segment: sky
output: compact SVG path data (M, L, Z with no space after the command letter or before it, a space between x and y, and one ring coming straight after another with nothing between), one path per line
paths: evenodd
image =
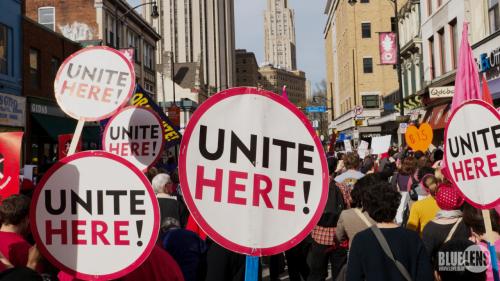
M317 83L326 77L325 54L323 36L324 25L326 21L326 17L323 13L326 1L320 0L289 0L287 5L295 11L296 54L298 68L306 73L307 80L311 80L311 84L314 90ZM268 0L235 0L236 48L254 52L259 64L264 63L264 11Z
M322 13L326 4L326 0L288 0L289 7L295 10L296 47L297 65L300 70L304 71L314 90L316 84L326 77L326 73L324 44L323 37L323 31L327 16ZM241 49L246 49L255 53L259 65L264 62L264 20L263 16L266 6L267 0L234 0L235 10L235 18L236 48ZM133 6L139 4L142 0L127 0Z

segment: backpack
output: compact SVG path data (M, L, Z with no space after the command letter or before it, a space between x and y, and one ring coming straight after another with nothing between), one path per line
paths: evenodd
M418 200L418 195L417 188L419 187L419 183L418 180L415 179L414 176L411 176L408 182L408 189L409 195L411 200L416 201Z
M344 196L339 187L334 180L331 180L329 186L327 204L326 202L325 208L321 217L317 225L323 227L336 227L340 214L345 208Z

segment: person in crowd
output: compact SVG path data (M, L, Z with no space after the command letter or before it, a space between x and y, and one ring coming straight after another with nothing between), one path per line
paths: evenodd
M396 172L391 180L391 184L394 189L398 191L405 192L409 191L412 184L417 181L415 178L415 174L417 170L417 159L412 156L404 158L398 171Z
M351 193L351 198L352 200L350 209L346 209L341 212L337 225L336 232L336 237L339 242L348 241L351 243L355 235L363 230L367 229L371 225L375 223L368 215L365 211L364 213L365 217L360 215L363 211L363 196L371 187L381 181L380 177L376 174L368 174L356 182Z
M245 276L245 267L246 259L244 255L230 251L221 246L210 239L207 239L207 244L208 248L207 252L206 267L207 268L205 281L243 281Z
M146 176L151 183L153 179L158 173L159 175L159 170L155 167L152 167L148 169L146 173Z
M25 238L29 231L29 216L30 198L24 195L11 195L11 196L3 200L0 206L0 219L1 223L0 232L0 251L6 259L10 261L14 267L23 266L27 264L30 248L32 247Z
M160 173L155 176L152 181L153 188L158 200L160 211L160 223L163 224L163 220L169 217L174 218L179 221L180 219L180 207L175 194L176 191L169 175L164 173Z
M475 243L482 246L485 251L486 256L489 256L489 253L486 254L487 250L487 244L483 241L487 241L485 226L482 211L466 203L463 209L463 219L466 226L470 228L471 234L470 239ZM494 245L496 250L497 258L500 254L500 219L499 215L495 209L490 209L489 214L491 219L492 229L493 231L492 236L494 241ZM493 281L494 279L491 265L490 267L489 265L486 273L488 281ZM499 263L499 269L500 267L500 259L497 259ZM490 264L490 261L487 262Z
M173 183L173 187L176 192L177 201L179 205L179 210L180 219L179 221L182 228L186 228L186 226L188 222L188 218L190 215L189 211L186 204L185 203L180 184L178 169L176 169L170 174L170 178Z
M371 174L375 172L375 162L372 156L366 156L363 160L362 164L361 165L360 172L364 174Z
M463 270L457 270L454 265L448 265L449 267L445 264L438 264L434 267L438 268L435 274L435 281L486 281L486 271L478 272L474 272L470 271L468 267L465 266L461 268ZM452 239L441 246L436 254L450 257L457 256L457 253L462 253L468 248L475 244L469 240L465 239ZM435 260L440 261L436 258Z
M400 193L390 187L388 183L380 182L368 189L363 200L363 207L376 224L369 229L359 232L354 238L350 248L347 272L347 280L353 281L360 280L382 280L386 281L397 280L404 280L427 281L432 280L433 276L430 261L420 237L414 232L398 225L394 221L401 198ZM389 255L393 256L392 260Z
M41 281L45 279L36 271L42 259L41 254L36 246L33 246L29 249L27 265L23 266L19 266L15 267L0 251L0 281Z
M393 176L397 168L396 164L396 160L397 150L392 147L388 150L388 151L386 155L378 160L379 161L379 165L377 169L378 173L380 176L382 180L387 181Z
M328 275L328 267L329 261L332 265L332 277L335 279L346 260L347 256L347 249L348 245L347 241L341 244L335 243L335 233L338 220L341 212L345 209L350 208L351 200L351 191L356 181L365 175L357 170L360 163L357 153L347 153L343 158L343 163L345 170L332 181L330 181L328 199L322 215L318 223L313 229L311 235L312 241L307 258L307 261L310 271L307 281L324 281Z
M443 150L439 149L435 149L432 155L432 159L433 165L432 167L436 169L441 166L441 165L443 158L444 154Z
M428 222L432 220L440 209L436 202L435 197L436 192L438 184L437 180L433 174L431 169L430 173L423 175L421 181L421 185L425 190L426 193L428 193L427 197L414 203L411 207L409 216L407 224L407 228L421 234Z
M161 239L163 248L172 256L180 267L182 271L185 281L200 281L204 280L204 268L203 261L206 250L205 242L194 232L180 228L180 223L174 218L167 218L163 223L161 230Z
M425 247L429 256L434 258L438 250L442 244L452 239L468 239L470 233L462 219L462 212L460 209L464 201L458 190L448 183L444 183L439 185L435 194L435 199L440 211L438 211L434 219L431 221L423 228L422 237Z

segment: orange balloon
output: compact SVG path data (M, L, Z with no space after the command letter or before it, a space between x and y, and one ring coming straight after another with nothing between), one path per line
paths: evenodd
M425 152L429 147L432 142L433 136L433 130L431 126L427 123L422 123L419 128L413 125L409 126L406 130L405 139L408 145L415 151L420 151Z

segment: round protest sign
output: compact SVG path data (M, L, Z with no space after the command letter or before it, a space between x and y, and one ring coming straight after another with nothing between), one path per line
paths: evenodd
M122 157L130 162L142 171L146 171L148 167L157 161L161 155L164 143L163 138L162 122L158 115L149 109L138 107L127 107L111 118L107 124L102 137L103 150Z
M133 65L122 53L114 49L103 46L85 48L75 53L66 59L60 67L57 73L54 83L54 88L56 100L63 111L70 116L76 119L87 121L95 121L107 118L111 116L128 101L133 92L135 84L135 74Z
M468 202L481 209L487 209L495 207L500 201L500 188L499 184L500 170L500 114L490 105L480 100L472 100L464 103L453 112L451 116L445 131L445 159L446 173Z
M182 191L187 205L193 217L200 226L214 241L233 251L255 256L270 255L282 252L296 245L308 235L320 218L326 203L328 192L328 172L325 155L319 140L307 119L293 104L274 93L253 88L234 88L215 95L202 104L195 112L186 129L181 145L179 168Z
M159 230L159 210L158 203L149 181L138 169L121 157L103 151L85 151L65 158L55 164L44 176L34 193L30 211L31 228L37 245L44 256L55 266L79 279L90 280L106 280L118 278L134 270L148 257L156 242Z

